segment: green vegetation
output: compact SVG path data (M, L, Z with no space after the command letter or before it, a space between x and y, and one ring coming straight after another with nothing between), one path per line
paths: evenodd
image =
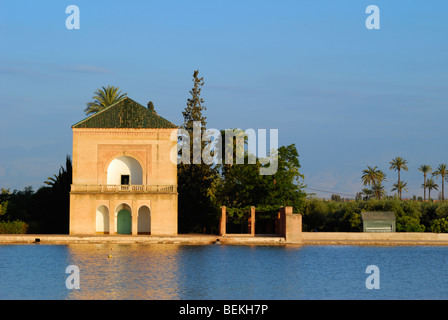
M88 115L96 113L117 102L123 98L126 97L126 93L122 94L118 87L111 86L107 86L100 89L96 90L93 97L92 96L93 101L87 103L87 106L84 111Z
M260 168L263 164L258 157L254 164L249 164L247 150L244 151L244 164L211 164L203 163L190 165L183 162L178 165L178 199L179 233L204 232L210 233L217 232L221 206L227 206L230 219L234 217L236 221L242 221L249 211L251 206L255 206L258 211L263 210L266 217L276 215L280 206L293 206L297 208L303 205L305 194L302 190L303 186L301 182L303 178L299 171L300 166L296 148L294 144L287 146L283 146L278 149L278 169L274 175L260 175ZM193 77L194 88L189 92L191 96L187 101L187 105L183 113L184 121L182 127L190 136L189 142L190 146L189 150L193 150L194 137L193 132L193 121L201 121L201 135L206 134L206 121L204 101L200 96L204 81L195 70ZM232 139L233 148L227 148L233 151L233 158L235 162L237 151L236 139ZM201 139L202 151L206 147L206 143ZM222 130L221 135L225 135ZM186 142L180 141L181 144Z
M408 161L400 157L397 157L391 161L390 164L390 169L398 171L398 179L397 183L393 185L395 187L391 190L393 191L397 190L400 200L401 198L403 189L405 192L407 183L401 181L400 178L400 172L402 169L406 171L408 171L407 162Z
M444 182L448 177L448 166L441 163L433 173L431 166L424 164L419 167L424 176L422 187L424 191L424 201L416 200L402 200L402 193L408 191L408 185L400 176L402 171L408 171L407 160L397 156L390 163L390 169L398 172L398 178L391 191L397 191L397 197L388 197L383 183L386 179L386 174L376 166L368 166L362 173L361 179L365 187L353 201L347 201L335 194L328 200L306 197L303 183L304 177L300 172L299 155L295 145L281 146L278 150L278 169L274 175L260 175L260 168L264 165L260 158L255 157L255 163L248 161L250 155L247 150L247 139L245 137L244 164L208 164L203 161L189 165L184 162L178 164L178 201L179 233L200 232L212 233L217 232L221 206L227 206L227 217L237 224L246 225L251 206L256 207L257 221L267 221L266 226L270 224L281 206L294 206L294 212L303 214L303 231L352 232L362 231L361 213L367 211L393 211L397 215L397 232L448 232L448 201L432 202L431 197L431 190L438 190L439 186L434 179L441 178L442 193L441 197L444 201ZM1 189L0 198L0 233L68 233L69 211L69 195L72 178L72 161L67 155L65 167L61 167L58 173L48 178L35 193L30 186L21 191ZM206 121L204 101L201 97L201 92L204 81L197 70L193 74L193 87L183 113L184 122L181 127L190 136L189 143L193 152L194 138L199 139L203 151L206 146ZM95 113L125 97L116 87L109 86L96 91L93 102L87 103L86 114ZM194 121L201 121L201 135L197 138L193 133ZM231 139L232 147L227 149L233 150L232 158L236 159L237 149L236 140ZM175 126L159 116L163 128ZM149 102L148 107L152 115L156 116L153 103ZM136 103L127 98L130 104L135 107ZM429 201L425 201L427 190ZM186 143L180 138L179 144ZM427 176L432 173L431 179Z
M180 233L197 232L211 232L213 227L217 224L217 217L215 208L211 198L211 189L217 173L216 169L202 161L197 164L188 164L193 163L189 154L190 159L188 163L181 162L178 166L178 224ZM195 70L193 76L193 87L190 91L191 98L187 99L187 104L183 112L184 122L181 128L185 130L189 136L189 150L193 150L193 143L201 145L201 149L205 148L205 143L201 138L206 129L206 118L203 112L207 109L204 105L204 101L201 97L201 92L204 81L202 77L199 77L199 71ZM201 125L201 136L195 137L193 134L194 121L200 121ZM180 139L179 144L187 143ZM194 142L194 138L202 140Z
M424 190L424 199L426 202L426 192L427 174L430 173L431 173L432 169L430 165L424 164L420 166L418 170L422 172L423 172L424 176L424 184L423 182L422 187Z
M358 200L360 199L367 200L373 197L377 199L382 199L388 196L381 182L386 181L386 175L376 165L375 167L367 166L362 172L361 180L365 186L370 186L370 188L363 188L356 198ZM448 178L448 165L441 163L433 173L432 171L432 166L423 163L418 169L420 171L424 174L424 180L421 186L424 190L424 200L426 200L426 190L428 190L428 198L430 199L431 190L438 190L439 186L434 179L441 177L441 184L442 188L439 200L445 200L444 189L444 183ZM395 157L390 163L390 169L398 172L398 178L397 182L393 184L391 191L397 191L398 198L401 200L403 191L406 192L409 190L407 182L401 180L401 175L400 177L401 170L408 171L408 161L400 157ZM428 174L432 173L432 178L427 179Z
M15 190L12 192L7 189L1 189L0 198L0 233L52 233L67 234L69 223L69 194L72 177L72 167L71 158L67 155L65 167L61 167L58 173L49 178L45 182L46 186L42 186L36 192L30 187L25 187L22 191Z
M27 233L27 232L29 225L22 221L16 220L14 221L0 221L0 234L23 234Z
M333 201L314 198L307 198L304 205L300 211L303 215L303 231L310 231L341 232L357 232L362 231L362 227L361 212L376 211L391 211L395 212L397 219L397 232L448 232L448 203L444 201L434 202L431 201L427 202L412 200L403 201L398 198L375 199L352 201Z

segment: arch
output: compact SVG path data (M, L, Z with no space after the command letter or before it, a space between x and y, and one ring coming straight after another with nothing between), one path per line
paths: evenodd
M121 155L113 159L109 164L107 168L106 177L106 185L122 185L122 176L129 176L129 184L138 185L143 185L143 169L139 161L132 157L128 156Z
M115 212L116 214L116 226L117 234L132 234L132 211L130 206L124 203L118 205Z
M150 234L151 232L151 211L149 207L145 205L142 205L138 210L138 220L137 224L138 230L138 234Z
M100 205L96 210L96 233L99 233L104 234L109 233L109 211L108 207L104 205Z

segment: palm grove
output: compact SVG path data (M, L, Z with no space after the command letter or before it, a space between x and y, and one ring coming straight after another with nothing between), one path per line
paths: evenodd
M383 184L386 179L386 174L376 166L375 167L367 166L367 168L363 170L361 178L364 186L370 186L370 188L363 188L361 194L366 199L372 198L383 199L387 193ZM448 168L446 164L440 164L434 172L430 165L426 164L423 164L417 169L423 173L423 183L421 186L424 192L423 200L427 201L426 192L428 190L428 199L431 200L431 190L439 190L439 185L435 182L440 176L441 180L441 185L440 200L445 200L444 193L444 182L448 177ZM390 163L390 170L397 171L398 177L397 182L393 184L391 191L396 191L399 199L401 200L403 191L405 192L409 191L407 183L401 179L401 171L408 171L407 161L401 157L395 157Z

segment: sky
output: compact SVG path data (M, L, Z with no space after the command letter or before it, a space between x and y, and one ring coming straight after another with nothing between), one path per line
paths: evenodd
M448 163L446 125L448 102L448 1L310 0L276 1L270 0L110 1L47 1L1 0L0 5L0 187L20 190L29 185L36 190L65 163L65 157L72 154L72 125L85 118L84 108L98 88L109 85L117 86L131 98L143 105L153 100L157 113L179 126L183 122L182 113L189 95L194 70L198 70L205 82L202 91L208 128L278 129L279 146L295 144L308 191L327 198L334 192L346 197L353 196L363 188L361 175L366 166L377 166L386 173L385 190L392 196L391 185L397 181L397 172L390 170L390 161L397 156L407 159L409 170L400 174L410 190L402 197L422 196L423 175L417 168L425 163L435 168L442 163ZM70 15L65 8L75 4L79 9L79 29L67 29L66 22ZM379 8L379 29L368 29L365 24L371 14L365 12L370 4Z

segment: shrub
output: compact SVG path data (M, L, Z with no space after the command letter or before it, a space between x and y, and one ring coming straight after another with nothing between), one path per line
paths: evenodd
M421 224L420 223L419 219L414 217L408 216L404 216L397 218L397 231L400 232L424 232L425 230L425 226Z
M14 220L16 221L0 221L0 234L24 234L26 233L28 229L28 225L24 222L19 220Z
M435 211L436 214L438 218L446 218L448 215L448 203L447 203L443 201L443 202L438 203L437 207Z
M431 231L437 233L447 233L448 231L448 220L444 218L440 218L440 219L433 220L431 224Z

